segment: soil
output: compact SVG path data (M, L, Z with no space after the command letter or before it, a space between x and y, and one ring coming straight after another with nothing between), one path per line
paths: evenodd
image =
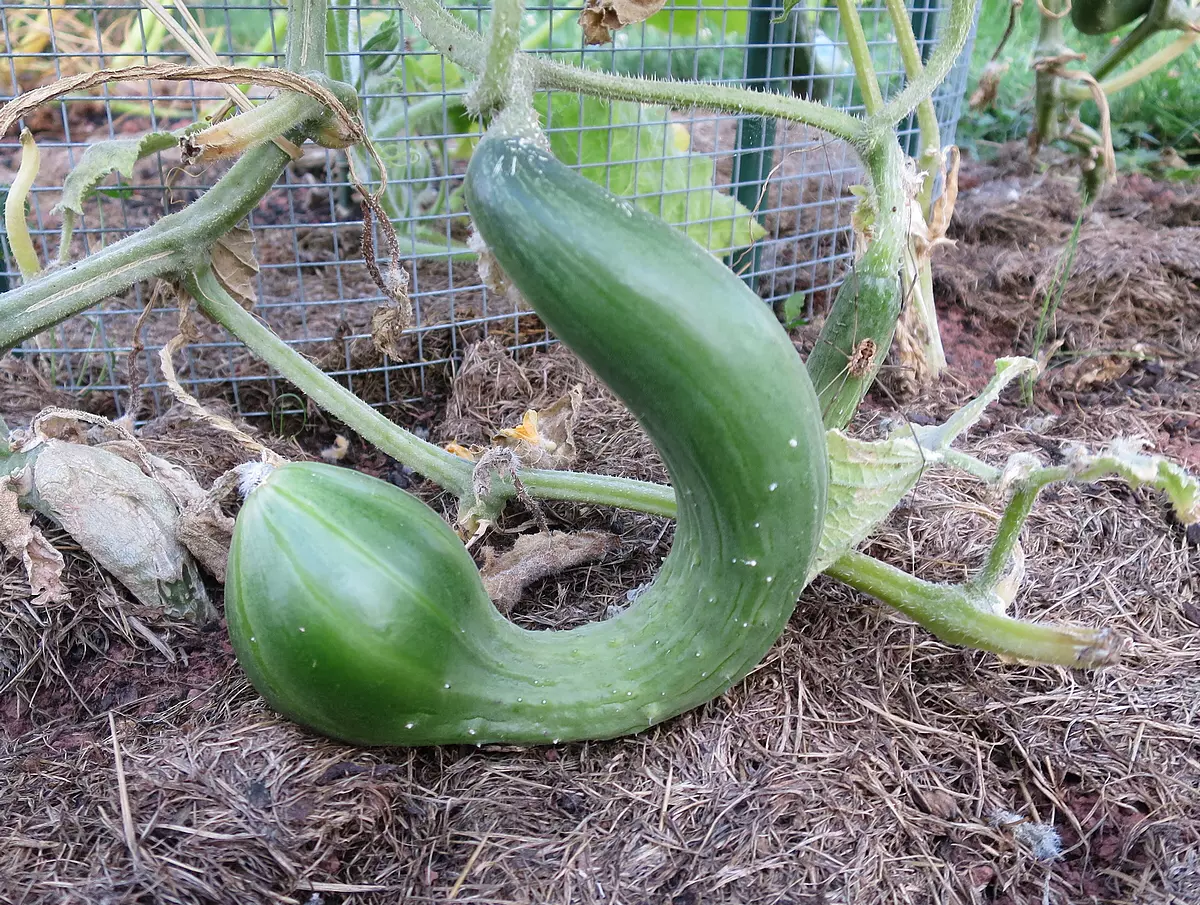
M1110 481L1044 492L1023 537L1028 573L1013 609L1019 616L1108 626L1129 639L1123 663L1094 673L1018 665L944 644L890 610L824 577L807 589L786 632L757 670L715 702L630 739L539 748L362 749L331 743L274 717L246 682L220 623L196 628L141 611L61 534L49 533L66 555L69 602L35 608L17 561L0 562L0 900L25 903L602 903L698 905L710 903L1200 903L1200 538L1188 536L1158 496ZM1200 320L1195 219L1200 193L1128 177L1084 221L1074 274L1047 333L1054 353L1028 407L1011 391L960 446L994 465L1019 450L1053 460L1067 440L1099 445L1115 435L1146 437L1155 450L1200 468ZM952 235L959 244L936 258L937 298L951 367L937 388L904 397L888 381L870 397L857 428L868 432L883 417L939 421L986 380L996 356L1027 352L1052 270L1079 213L1069 182L1029 170L1018 156L966 169ZM385 407L392 418L440 442L479 443L582 382L585 402L576 432L580 469L665 480L657 455L628 414L566 349L506 352L512 339L463 331L423 336L424 357L452 360L456 374L407 388L419 401ZM670 522L648 516L555 503L545 513L554 529L604 528L622 539L616 553L530 586L511 618L531 628L564 628L597 618L652 576L670 544ZM986 551L1002 501L961 473L932 471L869 542L868 552L931 580L961 581ZM141 430L150 451L185 464L207 483L246 454L234 443L174 410ZM50 382L36 358L9 359L0 367L0 412L15 427L43 406L80 404ZM303 416L247 426L286 456L316 456L345 429L311 411ZM265 370L223 348L192 358L211 406L224 397L255 410L268 407L280 388L234 398L224 380ZM344 463L411 488L443 511L451 501L351 435ZM995 818L1002 811L1059 831L1062 856L1038 861L1018 826ZM325 363L355 363L349 319L340 339L300 347ZM486 543L503 547L507 531L530 530L531 514L516 506ZM291 269L267 280L275 299L296 291ZM309 335L337 337L347 305ZM83 404L115 413L95 392Z

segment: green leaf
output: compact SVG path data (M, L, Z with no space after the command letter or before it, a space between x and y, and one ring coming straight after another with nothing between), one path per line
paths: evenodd
M403 49L403 39L399 14L394 11L365 43L360 54L364 70L368 73L382 73L391 69L400 58Z
M624 102L607 103L596 98L557 93L549 103L545 94L534 101L543 117L554 154L565 163L580 167L581 174L617 194L632 198L639 207L684 230L694 240L716 254L751 245L766 233L746 207L714 185L714 164L710 158L687 153L688 135L684 125L667 122L670 113L664 108Z
M746 34L748 29L748 0L681 0L677 7L676 0L670 0L665 8L646 20L647 25L669 32L676 38L697 35L701 29L708 29L719 35Z
M782 303L781 308L785 327L790 330L807 323L806 311L807 307L807 293L802 290L791 293Z
M176 135L168 132L153 132L136 138L112 140L91 144L84 153L79 162L66 178L61 199L52 212L70 211L82 216L85 201L102 181L114 171L127 178L132 178L134 165L140 160L156 152L178 146L180 138Z
M913 439L895 438L871 442L853 439L835 430L827 431L827 445L830 467L830 478L826 519L817 555L810 578L827 568L845 553L857 547L886 517L917 482L929 462Z

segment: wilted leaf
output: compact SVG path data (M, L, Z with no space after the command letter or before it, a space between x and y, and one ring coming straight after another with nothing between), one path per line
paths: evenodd
M348 438L343 435L337 434L331 446L321 449L320 454L322 459L332 464L342 461L348 453L350 444Z
M1160 456L1148 455L1142 451L1146 441L1139 439L1116 440L1103 452L1091 453L1079 446L1067 450L1066 463L1076 481L1093 481L1107 475L1119 476L1133 487L1149 486L1165 494L1171 502L1177 519L1185 526L1200 523L1200 480L1178 465Z
M257 300L257 279L259 268L255 254L253 235L249 228L243 223L230 230L213 245L211 255L212 267L214 274L224 289L245 309L252 309Z
M559 573L569 568L600 559L619 545L616 535L598 531L582 531L573 533L553 531L546 533L519 536L512 549L497 557L489 547L484 549L485 563L481 570L485 590L498 609L507 614L518 601L524 588L536 580Z
M511 449L516 453L524 467L535 468L560 469L568 467L575 460L576 452L573 431L582 401L582 385L575 385L568 393L540 412L533 410L527 410L519 427L502 429L492 440L495 445Z
M35 605L43 605L50 602L66 599L69 595L60 580L65 564L61 554L32 523L32 513L20 510L17 495L6 481L0 488L0 546L14 556L21 557Z
M446 445L446 451L458 457L468 461L474 462L478 455L470 449L455 442L452 442Z
M201 623L211 620L213 611L195 563L176 537L180 512L167 490L133 463L105 449L45 439L31 451L29 504L58 524L107 571L147 607Z
M1063 369L1062 376L1075 391L1084 391L1094 386L1109 383L1123 377L1130 369L1133 359L1127 356L1090 356L1072 363Z
M919 479L929 461L911 438L902 437L872 442L853 439L837 431L829 431L826 436L830 468L827 513L816 560L812 567L810 578L822 571L847 552L856 548L881 523Z
M1002 79L1009 67L1008 62L1000 62L993 60L988 63L980 77L976 89L972 94L969 100L970 109L977 112L991 108L995 104L998 94Z
M103 444L100 448L113 453L137 466L163 488L172 499L180 513L176 533L177 539L195 558L198 564L221 583L225 581L228 555L235 521L223 513L217 500L209 498L208 494L186 469L146 452L139 444L129 440L121 440Z
M233 518L226 515L215 504L210 507L181 512L177 533L178 540L195 558L198 564L222 584L226 581L228 557L235 523Z
M579 20L587 44L592 45L608 43L612 40L614 31L627 25L639 23L656 13L665 6L666 0L586 0L585 6L581 12Z
M372 314L371 323L371 340L376 350L394 361L403 361L406 356L405 345L403 341L404 332L413 325L413 308L405 295L402 302L394 302L378 306Z
M111 140L91 144L64 181L61 201L51 212L60 213L65 210L82 216L84 203L100 183L112 172L117 172L127 178L132 178L134 165L140 160L154 153L178 146L180 140L176 135L166 132L152 132L136 138Z
M857 547L895 507L903 496L913 487L927 466L941 463L944 453L958 436L978 421L985 410L1016 377L1036 367L1036 363L1026 358L1007 358L996 361L997 374L977 397L965 405L941 425L929 428L903 426L886 439L872 442L854 439L834 430L826 433L830 468L830 478L826 521L811 577L828 567L845 553Z

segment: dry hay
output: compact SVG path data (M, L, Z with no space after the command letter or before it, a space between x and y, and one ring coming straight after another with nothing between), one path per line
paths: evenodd
M24 695L21 715L4 703L9 732L0 743L0 895L25 903L325 902L649 903L1186 903L1200 899L1200 766L1195 708L1200 696L1200 554L1169 526L1160 500L1107 484L1046 493L1026 536L1030 570L1019 614L1110 625L1132 638L1132 653L1120 667L1093 673L1004 665L991 656L949 648L889 611L822 578L806 592L787 631L754 674L716 702L632 739L533 749L357 749L320 740L272 717L242 678L223 635L156 623L149 626L177 658L173 664L138 637L111 631ZM456 437L481 437L582 380L587 401L576 437L585 466L607 463L630 475L660 474L656 458L626 413L562 349L510 368L492 348L467 359L451 403ZM982 555L999 507L975 483L940 473L930 477L893 517L871 550L932 579L959 579ZM522 618L528 624L572 624L651 572L666 549L662 520L628 517L623 586L606 567L585 566L533 588ZM1052 448L1057 437L1095 437L1086 420L1025 431L1013 426L1024 414L1002 407L968 446L994 463L1015 449ZM1066 850L1058 863L1040 863L990 818L1000 808L1057 826ZM94 624L111 604L82 583L71 606ZM23 604L11 561L0 589L9 612ZM554 510L575 525L618 515ZM119 781L108 711L114 711L123 785Z
M1161 185L1129 176L1084 217L1074 266L1049 334L1049 341L1062 340L1064 350L1076 353L1141 351L1186 361L1200 352L1200 227L1178 224L1173 214L1181 200L1173 193L1164 194ZM942 254L934 265L938 302L950 303L992 325L1003 325L1018 348L1027 349L1079 211L1078 188L1065 179L1048 176L1014 176L980 184L961 193L950 233L959 246Z

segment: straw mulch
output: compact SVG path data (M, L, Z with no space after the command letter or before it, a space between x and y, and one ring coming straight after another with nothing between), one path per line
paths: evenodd
M243 678L220 625L197 630L138 613L85 558L70 555L71 602L34 613L16 563L6 560L0 573L0 709L6 730L0 745L0 900L27 903L654 903L1183 903L1200 901L1200 607L1197 600L1200 555L1156 498L1109 483L1047 492L1025 533L1030 573L1016 608L1021 615L1111 625L1132 641L1123 665L1092 674L1003 664L992 656L950 648L886 609L823 578L806 592L788 629L755 673L714 703L631 739L534 749L358 749L321 740L272 716ZM481 345L467 357L439 427L439 438L475 442L582 381L585 403L576 434L582 467L661 479L657 456L627 414L564 349L516 364L501 351ZM524 624L559 627L594 618L651 575L670 544L668 522L634 514L556 506L548 513L554 527L603 527L622 536L621 548L608 561L548 579L531 588L513 617ZM930 578L956 580L983 555L1000 503L972 480L937 472L910 496L871 545L871 551ZM1016 450L1051 450L1064 438L1101 441L1112 420L1068 416L1032 423L1023 409L1002 405L966 446L994 463ZM221 466L221 440L197 458L200 431L155 451ZM1027 838L1040 825L1057 829L1064 847L1059 860L1037 860ZM994 823L1002 810L1029 819L1023 829ZM1153 428L1125 409L1122 429ZM943 414L952 400L938 399L928 409ZM506 527L529 520L516 511Z

